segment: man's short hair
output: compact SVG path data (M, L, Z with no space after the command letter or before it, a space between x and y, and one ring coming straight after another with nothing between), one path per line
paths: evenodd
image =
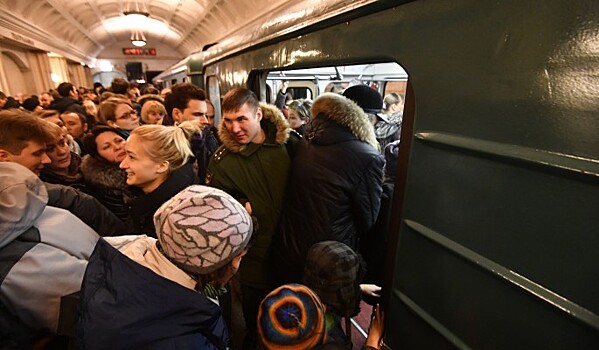
M57 91L61 97L69 97L70 93L73 89L74 85L68 82L64 82L57 86Z
M222 111L227 112L235 112L239 110L243 105L247 103L250 108L255 112L259 106L259 100L254 92L246 88L240 87L231 89L224 97L221 107Z
M112 80L111 87L111 91L116 94L128 95L127 94L127 92L129 88L129 83L125 80L121 78L115 78Z
M172 117L172 112L174 108L176 108L182 111L188 107L188 102L191 100L195 100L206 101L206 96L205 91L190 83L180 83L175 85L171 88L171 92L165 99L165 107L168 114Z
M0 92L0 99L5 99L7 98L6 94L1 91Z
M18 156L27 145L29 141L44 143L53 142L54 138L51 128L50 123L25 111L14 109L0 112L0 148Z

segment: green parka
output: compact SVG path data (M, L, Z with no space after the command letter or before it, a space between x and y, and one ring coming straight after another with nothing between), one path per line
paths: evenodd
M209 162L206 180L206 184L223 190L231 195L243 204L250 202L253 216L258 219L258 228L251 240L251 248L241 264L240 271L241 282L252 287L262 289L271 289L273 285L270 258L270 251L272 238L277 229L290 165L290 159L286 145L287 142L295 143L299 141L300 137L290 129L283 115L275 106L261 103L260 107L263 113L263 117L260 123L266 137L264 144L250 143L246 145L238 143L233 135L222 124L219 130L219 136L223 145L214 153Z

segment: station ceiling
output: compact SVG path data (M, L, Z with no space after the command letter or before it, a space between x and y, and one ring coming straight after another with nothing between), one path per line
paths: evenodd
M183 57L200 50L204 45L216 42L265 15L297 1L286 0L129 0L0 0L0 28L4 37L18 41L19 36L48 45L59 48L59 53L66 53L85 61L99 56L106 49L117 44L129 42L133 29L141 29L149 44L160 44L166 46L178 56ZM138 22L124 16L127 11L147 12L149 16Z

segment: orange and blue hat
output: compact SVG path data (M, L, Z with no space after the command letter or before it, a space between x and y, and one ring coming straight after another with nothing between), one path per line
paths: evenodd
M306 286L295 284L288 284L279 287L269 293L261 303L258 314L258 333L264 349L309 349L324 343L326 339L325 307L314 292Z

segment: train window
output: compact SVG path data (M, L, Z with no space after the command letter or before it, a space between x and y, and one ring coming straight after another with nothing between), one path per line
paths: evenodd
M269 72L265 83L272 88L272 101L276 100L276 95L284 82L288 83L286 91L293 99L313 99L325 92L333 92L340 93L349 86L362 83L368 85L377 90L384 96L393 92L398 93L404 98L408 79L407 73L399 64L392 62L380 63L353 65L340 65L334 66Z
M213 75L207 77L206 82L208 98L212 103L215 109L215 125L218 125L220 121L221 110L220 107L221 102L220 91L217 77Z

